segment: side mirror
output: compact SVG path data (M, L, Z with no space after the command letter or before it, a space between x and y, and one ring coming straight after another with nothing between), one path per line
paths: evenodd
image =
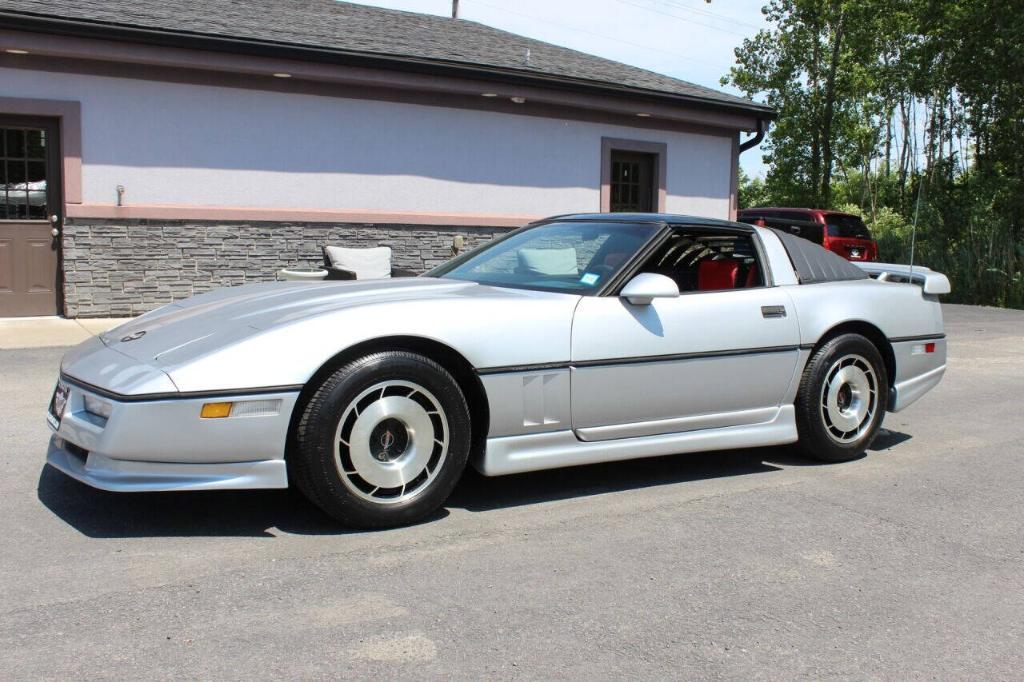
M652 273L640 273L627 283L620 293L619 297L625 299L632 305L649 305L654 298L675 298L680 296L679 289L675 281L664 275Z

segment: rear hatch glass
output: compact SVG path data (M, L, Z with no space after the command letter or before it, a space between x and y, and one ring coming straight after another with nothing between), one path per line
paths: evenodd
M856 216L848 215L826 214L826 222L829 236L839 238L863 239L870 240L871 236L869 231L862 219Z

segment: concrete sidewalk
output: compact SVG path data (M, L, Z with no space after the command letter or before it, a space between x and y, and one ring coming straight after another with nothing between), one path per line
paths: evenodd
M65 347L74 345L125 322L131 318L111 318L69 319L58 317L33 317L31 318L0 318L0 350L51 347Z

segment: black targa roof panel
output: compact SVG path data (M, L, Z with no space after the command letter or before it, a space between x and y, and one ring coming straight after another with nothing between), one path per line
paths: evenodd
M800 284L809 284L825 282L868 279L867 273L857 266L834 253L808 240L778 229L770 228L780 239L789 256Z

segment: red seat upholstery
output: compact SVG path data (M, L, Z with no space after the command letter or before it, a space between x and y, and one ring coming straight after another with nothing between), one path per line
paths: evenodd
M705 260L700 263L698 271L698 290L719 290L735 288L739 266L737 260Z
M754 287L758 285L758 267L757 263L753 263L750 267L747 274L745 285L746 288Z

